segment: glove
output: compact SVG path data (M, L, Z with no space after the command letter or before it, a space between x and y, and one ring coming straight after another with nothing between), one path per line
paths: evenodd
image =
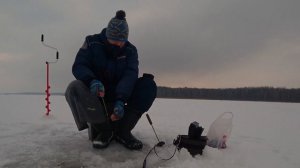
M124 102L119 100L117 102L116 100L114 107L114 111L111 117L112 121L118 120L122 118L124 115Z
M105 93L105 89L103 84L98 80L92 80L90 84L90 92L94 95L95 95L99 97L104 97Z

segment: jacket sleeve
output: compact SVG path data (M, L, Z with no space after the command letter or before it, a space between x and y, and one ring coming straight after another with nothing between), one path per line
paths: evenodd
M131 53L127 58L127 67L121 79L117 85L116 90L116 99L119 100L126 102L131 95L138 77L139 70L138 67L139 64L137 51L135 47L130 47L130 53Z
M87 37L83 45L79 50L76 56L75 61L72 67L72 72L75 77L77 80L81 80L83 82L88 86L91 81L96 78L92 70L92 57L91 52L88 45L88 40Z

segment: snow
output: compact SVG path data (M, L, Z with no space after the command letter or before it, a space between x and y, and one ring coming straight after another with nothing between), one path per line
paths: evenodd
M160 139L166 141L167 145L157 152L163 157L169 157L175 149L171 144L178 134L187 134L189 124L194 121L198 121L205 129L204 134L206 134L211 123L223 112L230 111L234 113L233 124L233 129L226 149L217 149L206 147L202 156L191 157L185 149L175 154L174 158L168 161L160 161L154 154L150 155L147 161L147 167L176 168L188 167L217 168L300 168L300 135L299 131L300 127L300 104L292 103L251 102L233 101L190 100L170 99L156 99L149 112L158 135ZM53 168L94 167L142 167L143 160L149 150L157 141L151 127L144 115L132 133L144 142L144 147L142 151L130 151L114 141L107 149L101 150L93 149L91 143L88 139L86 130L79 132L76 127L69 108L63 96L51 96L51 116L45 116L45 100L43 95L0 95L0 167L49 167Z

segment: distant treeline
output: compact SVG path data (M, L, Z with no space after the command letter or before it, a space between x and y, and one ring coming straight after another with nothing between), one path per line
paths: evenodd
M286 102L300 102L300 89L275 88L273 87L251 87L237 88L215 89L210 89L188 88L178 88L162 87L158 87L157 97L164 98L169 98L192 99L198 99L221 100L232 100L255 101L263 101Z
M167 98L190 99L197 99L220 100L231 100L254 101L261 101L284 102L295 102L300 103L300 88L294 89L281 88L267 87L248 87L240 88L212 89L190 88L174 88L158 86L157 97L162 98ZM0 95L9 95L13 94L20 95L43 95L46 93L36 92L20 92L18 93L0 93ZM56 92L51 93L51 95L55 95L64 96L64 93Z

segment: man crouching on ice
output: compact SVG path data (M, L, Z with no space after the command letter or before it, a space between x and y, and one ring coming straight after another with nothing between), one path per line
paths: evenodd
M138 55L136 47L128 41L128 36L129 30L124 11L121 10L117 12L115 17L110 20L107 27L103 29L101 33L89 36L87 36L83 45L78 52L74 63L72 69L73 74L77 80L70 83L66 91L65 96L72 112L79 131L89 128L89 137L92 142L94 148L104 148L108 147L111 141L115 139L119 143L130 149L135 150L142 149L143 145L141 141L134 137L131 132L144 112L148 111L156 97L156 92L157 88L155 83L151 74L144 74L143 77L138 78Z

